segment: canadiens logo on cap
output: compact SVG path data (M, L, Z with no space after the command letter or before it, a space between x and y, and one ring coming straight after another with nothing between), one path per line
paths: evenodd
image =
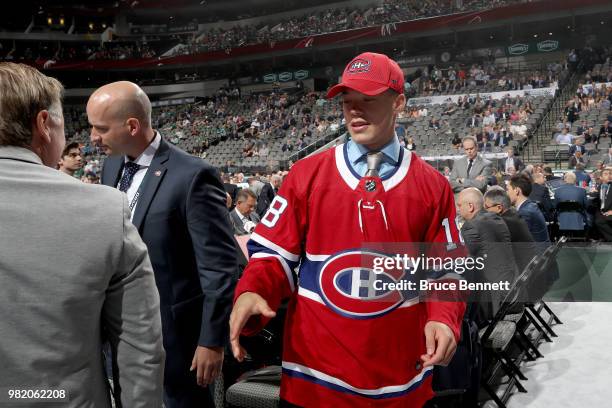
M368 72L370 68L371 63L369 60L361 59L355 59L349 66L347 70L348 73L359 73Z
M328 90L327 97L331 98L339 94L348 90L353 90L366 95L374 96L391 89L400 94L404 92L404 78L402 70L397 63L385 55L371 52L365 52L355 57L345 68L340 82L332 87Z

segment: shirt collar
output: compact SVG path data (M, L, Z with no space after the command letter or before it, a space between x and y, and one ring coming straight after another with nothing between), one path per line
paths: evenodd
M161 141L161 136L159 132L156 132L154 138L150 144L146 148L133 162L137 164L142 168L146 168L150 166L156 152L160 145ZM130 161L127 157L123 157L126 163Z
M237 207L234 208L236 209L234 209L236 213L239 217L240 219L244 221L245 220L249 220L249 218L245 216L239 211Z
M401 148L397 135L394 136L389 143L388 143L380 150L383 154L384 160L394 165L398 165ZM352 164L354 165L361 161L370 150L366 146L356 143L350 139L349 139L347 148L349 153L349 157L356 157L352 160Z

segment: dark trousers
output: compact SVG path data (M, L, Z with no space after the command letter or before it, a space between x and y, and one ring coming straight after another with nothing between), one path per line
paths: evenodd
M605 216L598 211L595 215L595 224L600 234L601 234L605 241L612 242L612 216Z

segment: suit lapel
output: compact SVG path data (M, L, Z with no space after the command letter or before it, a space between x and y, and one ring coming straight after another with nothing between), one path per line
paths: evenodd
M102 184L113 187L117 187L124 166L124 162L123 156L116 156L107 158L104 163L103 180L100 180Z
M236 213L235 210L235 209L230 212L230 216L232 220L232 223L236 230L238 230L238 232L242 232L239 230L241 230L242 222Z
M162 180L164 177L167 170L166 163L171 153L169 145L162 139L154 157L143 181L141 185L141 193L136 206L132 220L137 229L141 231L142 224L154 197Z

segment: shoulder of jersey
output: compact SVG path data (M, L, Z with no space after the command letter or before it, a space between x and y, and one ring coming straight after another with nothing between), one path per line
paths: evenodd
M448 180L438 171L436 169L413 152L412 151L411 165L411 169L419 172L417 179L424 182L423 184L431 187L449 184Z
M305 168L310 168L315 167L319 165L323 162L327 160L331 160L335 162L335 148L341 148L345 145L343 144L330 148L326 150L306 157L301 159L294 163L292 169Z

